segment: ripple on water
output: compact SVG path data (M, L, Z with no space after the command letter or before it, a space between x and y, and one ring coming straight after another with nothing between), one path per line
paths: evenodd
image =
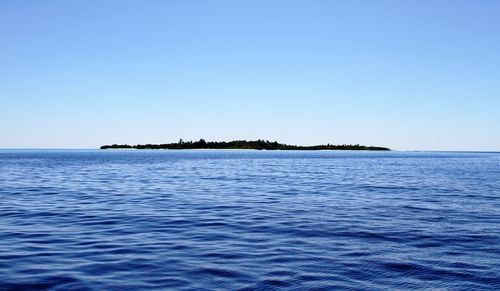
M329 290L333 289L372 290L398 289L500 290L500 219L498 215L500 186L500 154L458 153L405 153L213 151L0 151L0 290L162 290L166 289L191 290Z

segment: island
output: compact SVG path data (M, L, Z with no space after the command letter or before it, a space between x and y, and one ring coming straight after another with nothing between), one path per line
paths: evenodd
M357 144L353 145L349 144L337 145L330 144L322 145L302 146L283 144L276 141L272 142L267 140L248 141L244 140L224 141L219 142L213 141L208 142L203 139L196 141L184 141L181 139L178 143L155 144L140 144L136 145L120 144L104 145L99 148L102 149L243 149L266 150L352 150L375 151L390 151L390 148L375 146L365 146Z

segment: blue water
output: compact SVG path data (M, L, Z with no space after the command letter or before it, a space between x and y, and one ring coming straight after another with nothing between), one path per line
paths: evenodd
M255 151L115 151L1 150L0 155L0 290L150 290L157 289L194 290L307 290L334 289L379 290L397 289L500 290L500 153L321 152Z

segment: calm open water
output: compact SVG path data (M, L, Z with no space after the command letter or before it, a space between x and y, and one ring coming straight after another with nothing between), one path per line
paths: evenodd
M257 151L111 151L1 150L0 155L0 290L106 290L197 289L201 290L360 289L364 290L411 289L487 290L500 289L500 153L490 153L321 152Z

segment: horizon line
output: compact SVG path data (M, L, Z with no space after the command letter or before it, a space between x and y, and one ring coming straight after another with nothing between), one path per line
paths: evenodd
M105 151L100 149L99 147L85 148L80 148L48 147L21 147L17 148L7 147L0 147L0 150L76 150L88 150ZM476 153L500 153L500 150L400 150L391 148L390 152L453 152ZM127 151L133 150L136 151L153 151L150 149L137 149L133 148L131 149L121 148L116 149L107 149L107 150L122 151L120 150ZM193 150L200 150L198 149L162 149L168 151L176 150L180 151ZM208 150L220 151L223 150L232 150L230 149L205 149ZM340 151L344 152L350 150L321 150L324 151ZM270 151L296 151L292 150L267 150ZM237 149L240 150L254 150L252 149ZM302 151L307 151L306 149ZM360 151L352 150L358 152Z

